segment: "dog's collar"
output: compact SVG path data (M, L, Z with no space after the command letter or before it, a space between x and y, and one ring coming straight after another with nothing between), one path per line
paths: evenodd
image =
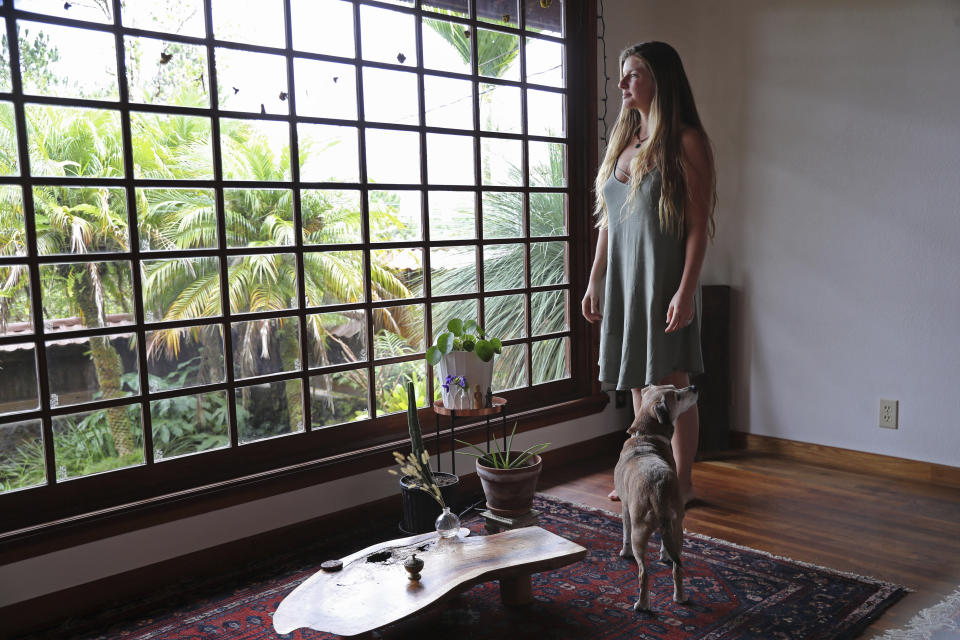
M665 443L670 444L672 440L664 435L654 434L643 434L638 432L631 435L631 437L639 439L658 439L663 440Z

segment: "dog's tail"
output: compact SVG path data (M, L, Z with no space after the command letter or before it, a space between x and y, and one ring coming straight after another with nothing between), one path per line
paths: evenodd
M682 531L682 514L674 513L673 509L664 506L674 502L662 499L670 492L676 490L675 479L670 477L661 477L655 484L655 490L659 495L659 499L653 502L653 506L660 530L663 547L671 561L678 567L682 566L681 559ZM675 525L681 527L677 532Z

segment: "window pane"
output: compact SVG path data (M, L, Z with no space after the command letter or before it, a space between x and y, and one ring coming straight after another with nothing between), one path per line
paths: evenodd
M15 9L74 19L103 23L113 23L112 3L62 3L49 0L15 0Z
M529 141L530 186L539 187L566 187L566 174L565 159L566 145L559 143L552 143Z
M517 60L519 51L519 37L510 34L482 29L477 29L478 43L478 65L479 75L510 80L520 80L519 64Z
M519 10L517 0L476 0L478 19L487 22L491 22L501 24L505 26L515 27L519 27Z
M512 133L521 133L521 89L514 87L486 84L480 84L480 125L482 130Z
M265 439L304 431L302 404L301 383L299 379L241 387L236 390L236 406L239 444L245 444Z
M5 316L0 324L0 335L9 335L16 334L31 335L33 331L29 269L25 263L7 266L0 266L0 297L3 301Z
M522 194L518 192L484 192L482 198L483 215L482 217L484 238L514 238L523 236Z
M34 105L29 104L25 106L30 156L30 170L33 176L49 176L122 177L124 173L122 157L123 152L119 112L106 110ZM133 145L136 149L138 142L135 136Z
M367 390L368 386L366 370L353 370L342 372L312 376L310 380L311 400L311 425L314 429L367 419L369 415L367 403Z
M205 36L204 13L202 0L177 0L177 2L162 3L142 2L126 2L121 4L121 15L124 26L141 29L201 37Z
M215 38L244 43L278 47L284 47L284 19L283 0L212 0L213 33Z
M410 240L418 240L422 238L421 227L421 195L419 191L370 191L369 198L370 235L372 242L392 242Z
M373 311L374 324L374 359L382 359L406 355L424 351L423 341L424 305L405 305L400 306L380 308Z
M208 325L179 329L168 329L146 332L147 360L148 378L151 392L187 388L200 385L221 383L225 380L223 339L221 325Z
M217 316L221 314L219 258L214 257L145 260L141 262L142 288L145 318L147 322L176 321Z
M559 43L527 37L526 44L526 81L531 83L564 88L565 84L563 45Z
M488 138L481 138L482 184L500 186L522 186L521 164L522 144L521 140L511 140Z
M86 328L133 324L131 267L128 261L104 261L95 263L81 262L39 265L45 328L49 332Z
M570 377L569 355L569 338L558 338L534 342L532 346L533 376L533 385Z
M530 244L530 270L531 286L539 286L566 283L567 242L535 242Z
M472 239L476 237L475 215L475 193L467 191L431 191L429 195L429 213L430 235L432 239L450 240L455 239Z
M209 393L174 397L150 402L150 408L154 453L154 460L158 462L164 460L229 447L230 442L228 430L228 398L225 390Z
M0 386L0 415L39 409L39 393L36 356L36 349L33 343L16 343L12 344L0 345L0 374L4 380Z
M205 47L150 38L129 37L125 37L126 72L131 102L206 108L210 106L207 72L208 68Z
M305 59L294 59L294 67L296 94L296 108L298 115L306 116L345 119L357 119L356 92L356 80L355 67L352 65Z
M2 42L0 42L0 91L8 92L12 89L10 73L10 60L8 44L6 38L2 38Z
M217 48L215 54L218 90L218 103L221 109L231 111L242 111L265 114L288 114L286 62L284 56L251 52L222 48Z
M433 338L431 340L431 345L435 337L447 329L448 322L452 319L457 318L463 321L472 320L479 322L479 315L476 299L461 300L435 303L431 305Z
M360 14L362 59L395 64L404 64L414 68L417 64L415 40L415 23L413 14L400 12L368 6L360 6Z
M558 291L536 292L531 294L532 329L534 335L540 335L568 330L569 306L569 293L563 289Z
M125 251L129 249L126 198L125 190L121 188L40 186L32 188L36 215L38 253L42 255L91 253Z
M412 132L377 129L368 129L366 133L366 146L367 178L370 183L420 183L420 141L419 134Z
M387 300L420 297L423 293L423 252L419 249L385 249L371 251L372 284L373 300Z
M85 29L19 20L17 24L18 37L21 54L21 73L24 94L61 97L109 100L118 100L116 47L113 34Z
M203 117L139 113L133 112L130 117L132 134L135 178L183 179L213 179L211 129L210 119Z
M468 0L423 0L422 4L422 8L426 10L432 10L444 12L464 17L468 17Z
M417 75L412 73L366 67L362 69L364 101L364 116L367 121L417 125L420 122Z
M483 248L484 264L484 287L485 291L503 290L524 287L524 275L523 244L500 244L498 245L488 245Z
M365 297L363 282L363 253L359 251L323 251L304 253L304 270L307 304L313 306L354 303L364 301Z
M303 189L301 193L301 201L303 232L303 243L308 244L341 244L361 242L361 208L359 191L347 191Z
M351 2L340 0L291 0L293 47L298 50L347 57L355 56L354 37L353 6Z
M425 117L427 126L467 129L473 129L473 117L472 82L465 80L461 80L431 76L425 76L424 83Z
M66 339L46 343L47 372L50 394L50 404L54 407L134 395L139 392L138 363L135 333L99 337Z
M431 295L448 295L473 292L477 291L476 249L473 245L465 247L448 247L431 249L430 255L431 269Z
M0 138L0 175L7 176L15 176L20 174L19 165L19 155L17 147L17 129L13 105L9 102L0 102L0 128L4 133ZM28 110L28 117L31 112Z
M254 255L236 256L229 258L228 277L230 289L230 302L232 313L271 311L297 308L297 298L296 260L293 254L262 254Z
M221 138L223 173L224 179L233 180L277 181L290 179L289 150L289 125L285 122L250 120L221 119Z
M293 191L284 189L224 189L224 202L227 231L227 246L232 247L265 246L285 246L294 244L293 207Z
M527 119L528 135L560 136L565 135L565 119L564 98L563 94L544 91L527 90Z
M422 35L424 58L424 68L467 74L471 73L471 59L470 26L435 19L423 18Z
M549 193L539 192L529 194L530 210L530 232L532 237L565 235L567 231L566 216L567 211L565 194L559 193Z
M127 405L112 408L74 414L53 418L54 453L57 477L60 481L144 464L142 420L139 405Z
M496 296L485 298L484 303L486 323L485 329L489 335L504 340L526 337L525 322L524 295L516 295Z
M21 187L14 185L0 185L0 256L21 256L26 255L26 240L24 223L23 202ZM7 279L0 277L0 287Z
M301 180L315 182L359 182L359 150L357 129L353 127L313 124L297 124L299 147Z
M434 185L473 185L475 182L473 137L468 136L433 134L427 134L427 161L428 183Z
M276 318L233 323L231 329L233 352L234 375L236 379L248 378L282 372L295 371L300 369L300 340L299 323L297 318Z
M563 35L562 29L563 25L563 0L555 0L551 3L545 3L540 0L525 0L525 25L527 30L538 32L559 37Z
M309 363L309 367L319 367L363 361L367 359L366 340L366 313L362 310L354 310L307 315Z
M212 248L218 247L217 222L213 189L136 188L138 231L141 250L166 250Z
M0 494L46 484L44 451L42 433L42 425L40 420L25 421L0 425L0 466Z
M407 410L408 404L406 386L408 382L413 382L418 407L426 407L426 361L420 358L412 361L375 367L375 386L376 408L378 416L403 412Z
M494 393L527 386L526 344L504 346L501 353L494 358L493 389Z

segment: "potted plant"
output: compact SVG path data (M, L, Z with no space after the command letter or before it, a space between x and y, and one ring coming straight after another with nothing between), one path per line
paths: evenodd
M548 447L550 443L535 444L520 452L513 451L512 446L517 426L516 422L502 451L494 438L494 450L488 452L470 443L458 440L460 444L468 446L474 450L458 452L476 458L476 468L487 502L488 509L496 515L513 518L524 515L531 510L536 489L536 485L542 466L542 459L539 453Z
M448 321L446 329L437 335L433 344L426 350L425 357L430 365L439 366L439 376L441 380L443 406L452 409L478 409L484 407L492 394L491 390L494 355L501 353L502 345L500 339L487 337L476 321L454 318Z
M436 529L442 538L455 536L459 530L460 522L456 514L452 513L449 506L454 502L459 479L456 475L443 472L434 472L430 469L429 456L423 443L421 427L418 418L413 382L408 382L406 387L408 399L408 428L411 444L411 452L405 456L397 451L392 452L400 467L401 476L402 520L399 529L408 534L425 533ZM390 469L389 473L399 475L396 470Z

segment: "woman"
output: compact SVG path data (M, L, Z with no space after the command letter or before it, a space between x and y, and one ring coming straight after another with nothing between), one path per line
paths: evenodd
M700 341L700 274L709 237L713 237L713 212L716 200L714 166L709 140L700 120L686 75L676 50L663 42L645 42L624 50L620 55L622 103L595 185L599 236L596 252L581 312L589 322L601 321L600 381L616 384L618 390L631 389L635 413L640 409L642 388L653 383L688 387L691 376L703 371ZM700 430L696 405L678 418L672 444L684 503L694 499L691 472ZM603 298L599 289L606 276ZM618 499L614 491L608 497Z

